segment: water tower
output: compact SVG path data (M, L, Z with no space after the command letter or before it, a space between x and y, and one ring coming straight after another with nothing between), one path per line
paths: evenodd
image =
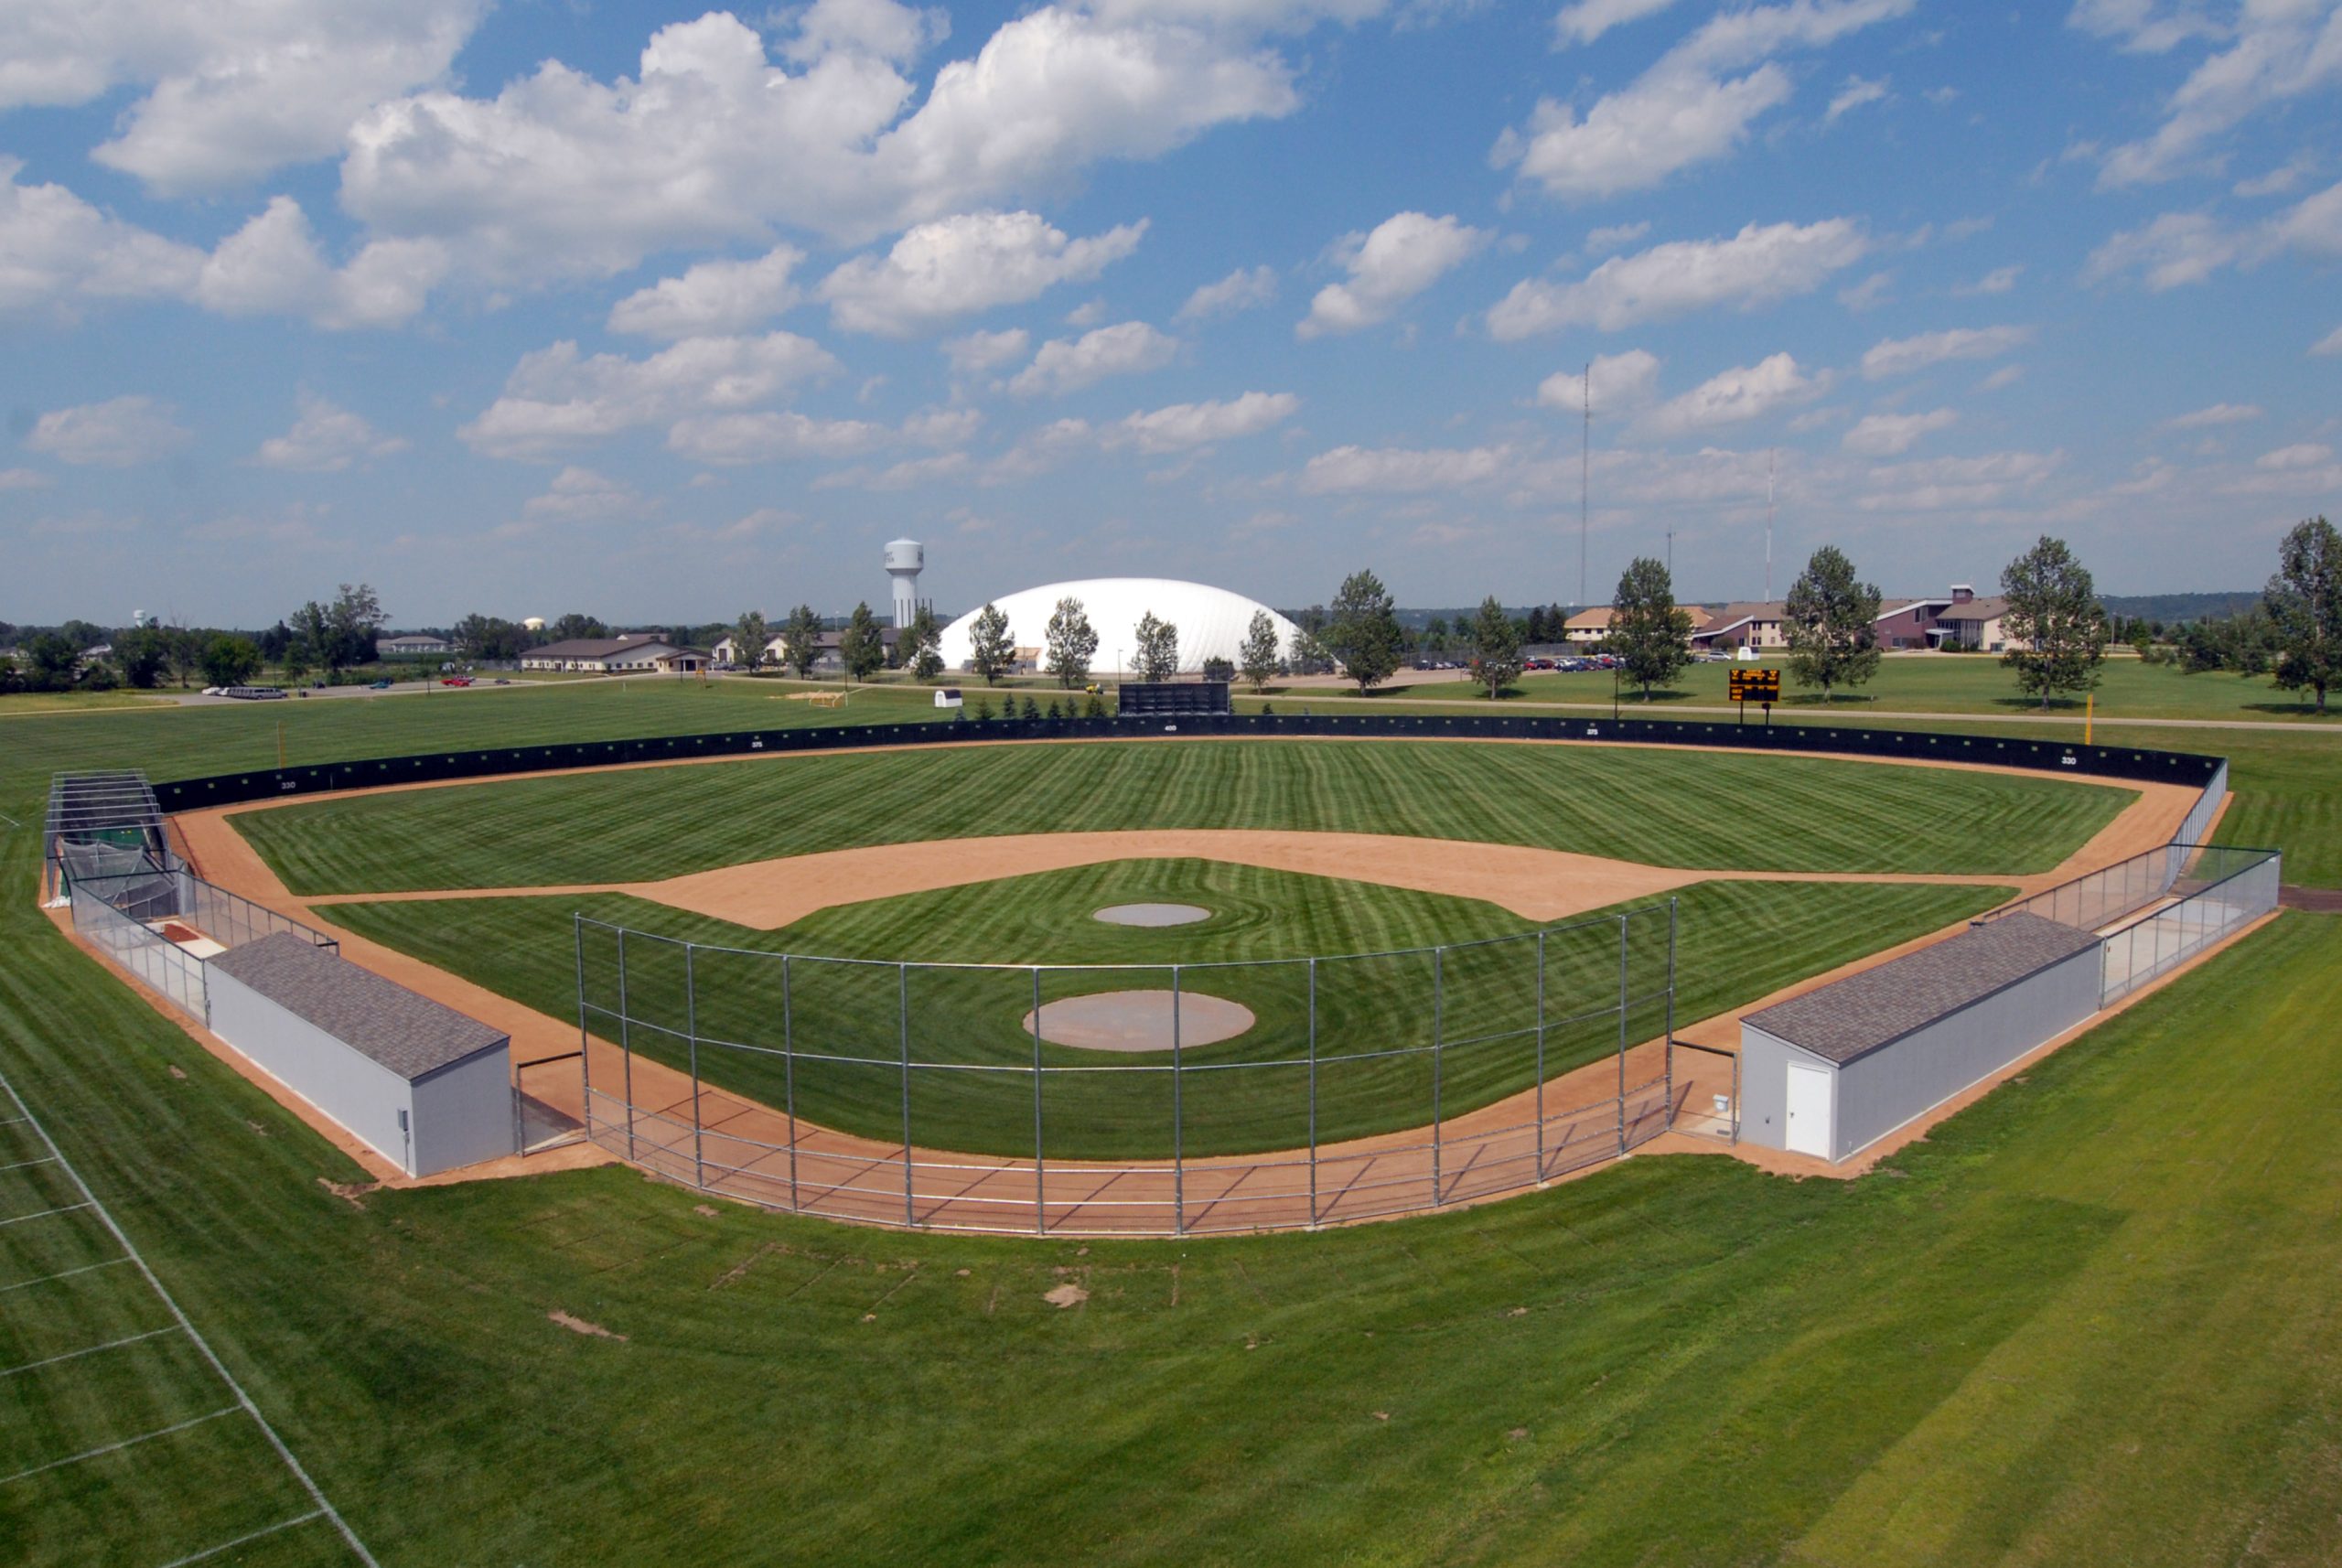
M892 607L893 624L897 629L908 626L918 609L917 581L924 564L924 547L919 542L908 539L898 539L885 545L885 567L892 581Z

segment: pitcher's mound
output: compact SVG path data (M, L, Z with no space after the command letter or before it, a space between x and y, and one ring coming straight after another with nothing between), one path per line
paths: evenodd
M1047 1002L1038 1011L1039 1032L1045 1040L1066 1047L1132 1053L1168 1051L1173 1048L1174 993L1168 990L1117 990ZM1226 999L1184 991L1177 994L1178 1043L1183 1049L1235 1038L1252 1027L1257 1019L1248 1008ZM1022 1023L1028 1034L1034 1029L1036 1015L1028 1011Z
M1129 927L1157 928L1177 926L1202 921L1210 918L1211 910L1201 907L1180 903L1143 902L1111 906L1094 910L1092 918L1100 922Z

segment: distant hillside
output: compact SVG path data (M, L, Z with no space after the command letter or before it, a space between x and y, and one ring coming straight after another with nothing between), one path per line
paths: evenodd
M2168 625L2223 618L2241 613L2261 601L2261 594L2255 589L2223 592L2133 596L2103 596L2101 601L2109 615L2142 618Z

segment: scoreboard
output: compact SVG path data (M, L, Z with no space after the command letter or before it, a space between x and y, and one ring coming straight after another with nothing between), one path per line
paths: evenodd
M1774 668L1750 671L1735 670L1728 672L1728 699L1735 703L1756 702L1767 704L1780 701L1780 670Z

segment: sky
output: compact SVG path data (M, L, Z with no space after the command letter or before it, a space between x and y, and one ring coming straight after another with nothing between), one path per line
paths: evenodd
M1328 600L1347 572L1370 565L1403 605L1605 601L1629 558L1668 558L1685 601L1752 598L1783 591L1813 548L1834 542L1890 596L1980 585L2044 532L2068 540L2109 594L2254 586L2294 521L2342 504L2342 0L2100 0L1998 5L1936 0L1073 0L1026 7L833 0L771 10L583 0L7 0L0 41L0 618L263 625L348 580L373 584L396 626L581 610L633 625L886 603L884 542L925 541L924 595L950 612L1036 583L1107 574L1192 577L1287 607Z

